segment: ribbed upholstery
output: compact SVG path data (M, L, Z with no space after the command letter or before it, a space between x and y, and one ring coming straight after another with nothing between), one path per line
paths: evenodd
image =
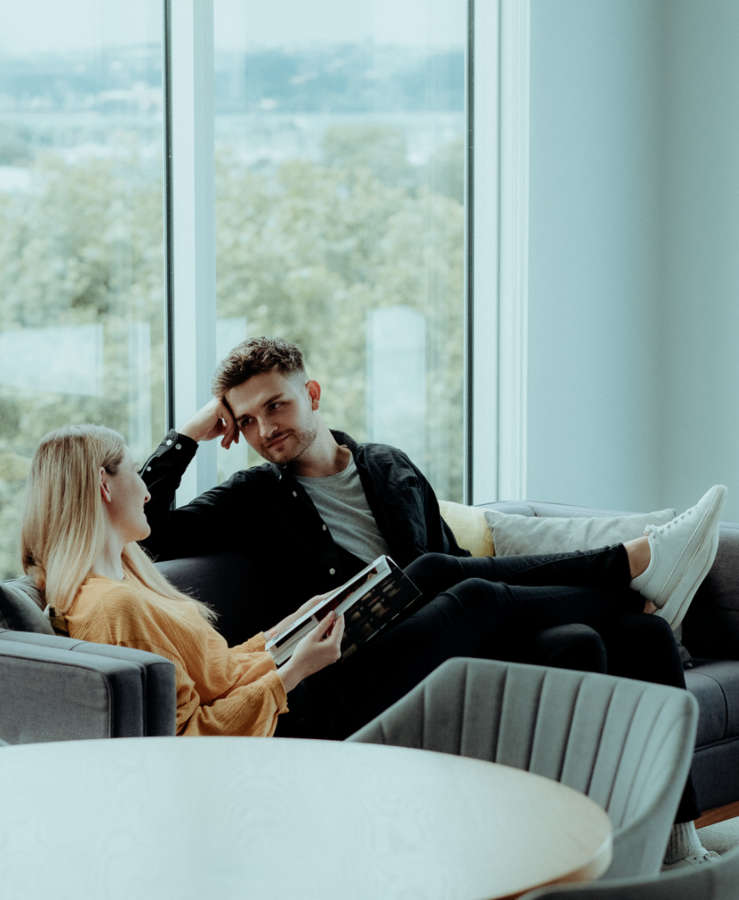
M446 662L407 695L351 737L350 740L406 746L464 755L512 766L555 779L586 794L606 809L614 826L614 858L607 877L657 873L692 757L698 705L687 691L632 680L566 670L484 660L456 659Z
M619 879L579 886L571 885L539 889L525 894L520 900L735 900L739 895L739 848L735 848L716 862L695 867L685 868L647 879Z

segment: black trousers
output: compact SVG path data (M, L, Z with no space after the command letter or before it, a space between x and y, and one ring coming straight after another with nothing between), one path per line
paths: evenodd
M289 697L290 713L280 717L276 734L309 737L344 738L403 696L446 659L461 656L533 662L602 672L685 688L683 669L672 631L662 618L643 614L644 598L631 589L628 559L622 544L602 550L542 556L495 558L463 558L427 553L405 569L421 590L426 602L417 612L397 624L349 658L305 680ZM699 815L692 783L689 778L675 821L690 821Z

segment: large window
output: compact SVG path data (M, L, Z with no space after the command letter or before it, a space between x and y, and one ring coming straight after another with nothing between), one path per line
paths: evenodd
M138 458L146 455L169 424L165 401L168 365L174 358L174 395L180 370L195 369L201 393L217 359L246 335L271 334L293 339L306 350L309 372L323 384L322 410L328 423L362 439L399 445L424 469L440 496L462 500L465 458L465 208L467 0L372 0L356 5L343 0L186 2L151 0L71 0L63 4L26 0L4 18L0 46L0 578L19 573L18 544L24 482L35 445L46 431L66 423L93 421L121 430ZM193 326L188 346L178 335L178 286L192 282L187 263L200 257L180 248L209 217L216 225L207 256L216 270L215 289L194 291L190 310L207 308L208 339ZM194 27L184 41L173 24L171 37L180 61L169 70L174 111L183 96L191 98L192 126L170 129L174 177L165 177L164 24L189 15ZM218 478L258 461L240 446L217 459ZM183 52L208 63L212 81L181 65ZM173 341L167 340L167 284L175 285ZM187 129L193 147L203 134L213 134L213 155L189 152ZM173 253L165 259L165 209L173 210ZM197 455L208 478L216 478L215 448ZM188 179L197 198L184 216L177 201ZM201 185L212 180L215 191L203 216ZM195 407L182 389L168 408ZM207 50L202 21L213 25L214 46ZM207 361L194 364L194 350L208 343ZM176 159L195 160L183 178ZM163 195L171 182L175 199Z
M35 445L45 432L62 424L89 421L110 425L124 433L135 454L145 454L164 429L164 277L162 225L162 18L160 5L146 0L73 0L57 5L40 0L26 0L5 13L0 41L0 469L0 577L19 573L18 543L24 481Z
M401 447L423 468L441 497L462 500L464 448L465 90L466 0L416 0L401 4L367 0L360 4L321 0L306 5L287 0L219 0L215 6L215 163L217 291L216 351L219 356L247 334L276 334L295 341L306 351L309 373L323 384L322 410L328 423L360 439L388 442ZM247 463L246 449L219 454L220 475Z

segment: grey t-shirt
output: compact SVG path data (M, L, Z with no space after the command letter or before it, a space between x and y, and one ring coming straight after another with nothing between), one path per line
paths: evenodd
M333 475L318 477L296 476L299 483L304 487L330 531L334 541L363 561L370 562L379 556L388 553L389 549L379 530L366 498L353 457L345 469Z

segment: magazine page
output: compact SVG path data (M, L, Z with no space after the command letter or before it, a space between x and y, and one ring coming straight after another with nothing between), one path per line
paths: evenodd
M385 576L390 570L388 557L380 556L375 560L346 582L333 591L318 604L307 611L286 630L270 639L265 646L267 650L293 640L297 635L297 641L331 611L335 609L340 616L351 604L353 595L359 590L368 588L371 584Z
M278 667L290 658L298 642L332 609L345 616L345 631L342 643L342 659L353 653L363 644L372 639L400 617L414 611L422 594L411 580L389 557L381 557L332 594L321 605L318 613L310 609L306 622L304 617L290 629L268 645Z

